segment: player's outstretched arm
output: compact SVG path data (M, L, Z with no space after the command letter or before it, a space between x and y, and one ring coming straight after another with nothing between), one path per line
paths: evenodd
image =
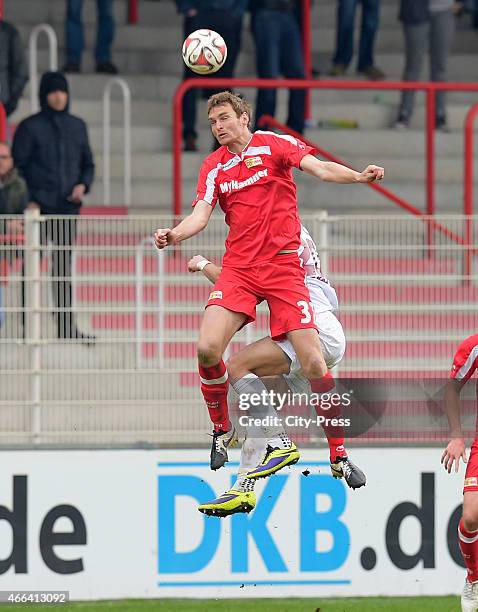
M195 206L192 213L180 222L177 226L172 229L168 228L162 228L155 231L154 236L155 245L158 249L162 249L167 246L177 244L197 234L206 227L213 210L212 206L203 200L199 200Z
M221 267L217 266L205 258L201 255L196 255L189 260L188 265L188 272L193 273L201 271L204 276L212 283L214 284L217 280L221 272Z
M365 183L378 181L383 179L384 175L384 168L370 164L363 172L358 172L341 164L333 162L326 162L318 159L312 155L305 155L300 163L300 168L307 173L317 177L324 181L346 184L353 183Z
M453 464L455 464L455 472L458 472L460 457L465 464L467 462L465 444L461 426L460 411L460 393L463 386L463 382L451 378L446 384L444 396L444 410L447 416L451 432L451 439L443 453L441 458L441 462L449 474L453 468Z

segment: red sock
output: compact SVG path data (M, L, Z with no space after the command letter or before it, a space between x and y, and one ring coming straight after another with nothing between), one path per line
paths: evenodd
M459 545L467 570L467 580L470 582L474 582L478 581L478 531L473 531L471 532L464 529L462 518L459 523L458 532Z
M335 386L335 382L331 373L327 372L325 375L320 378L315 378L309 380L311 387L313 393L321 394L332 390Z
M326 435L328 442L331 462L335 464L337 457L347 456L344 446L344 426L328 424L324 422L322 426ZM310 381L312 392L320 395L331 391L335 386L334 379L329 371L323 377L316 379L311 379ZM327 419L338 419L342 418L342 414L340 408L335 406L326 409L317 404L315 407L318 416L322 416Z
M229 417L227 400L228 384L228 378L225 364L222 359L218 364L214 366L206 367L199 365L199 373L201 380L201 390L208 409L210 418L216 431L229 431L231 427Z

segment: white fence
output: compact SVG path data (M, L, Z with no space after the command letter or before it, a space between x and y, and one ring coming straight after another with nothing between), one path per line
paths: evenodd
M5 323L0 331L0 445L106 445L208 443L205 434L210 427L197 384L195 344L199 322L211 285L199 274L188 274L186 266L189 257L199 253L220 262L226 230L222 217L214 215L206 231L175 249L158 253L149 240L155 228L172 225L172 218L124 217L31 217L25 222L24 241L9 231L8 218L0 217L0 262L9 262L9 273L0 272ZM426 222L412 217L331 217L321 214L302 219L319 245L327 272L337 289L341 306L340 315L349 343L340 373L377 376L384 372L427 372L445 376L459 341L478 329L478 268L475 260L475 275L463 277L464 248L437 232L431 251L426 244ZM230 348L232 352L268 333L267 307L261 304L256 324L238 334ZM455 233L463 235L464 218L449 216L438 220Z

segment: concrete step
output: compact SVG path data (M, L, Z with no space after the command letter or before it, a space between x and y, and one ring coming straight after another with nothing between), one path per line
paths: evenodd
M162 127L140 126L133 129L131 135L131 141L132 151L136 151L149 152L163 150L170 150L171 142L171 128ZM123 127L116 126L112 126L111 131L111 151L122 152L124 149L124 132ZM95 152L102 150L103 142L103 129L98 125L89 129L90 144Z
M180 78L167 76L163 77L156 75L136 74L134 75L128 75L124 77L130 88L133 100L148 101L162 101L171 103L172 92L174 91L180 82ZM75 74L71 75L67 75L70 86L72 100L79 99L86 99L93 100L97 103L101 102L106 82L111 77L101 74ZM23 96L29 99L29 83L27 83ZM119 92L113 95L119 97Z
M314 124L318 121L343 120L356 122L357 127L371 129L392 127L397 117L398 97L386 101L377 95L374 101L357 99L355 103L345 102L320 101L320 94L313 96L312 115ZM133 99L131 107L131 124L133 128L137 126L152 125L169 127L173 124L171 102ZM103 125L103 107L101 101L72 97L71 112L83 118L90 127ZM451 101L447 106L448 124L451 130L462 130L470 106ZM111 104L111 123L123 125L124 106L119 97L119 92L114 92ZM422 95L417 97L417 106L411 122L411 128L424 128L426 112ZM11 123L18 123L30 114L30 101L25 97L21 99L17 109L10 119ZM277 103L276 117L287 118L288 101L286 96L280 96ZM205 126L206 106L202 100L198 107L199 113L198 124ZM478 123L474 129L478 130Z
M120 29L113 53L114 61L122 74L148 73L155 74L181 76L184 67L180 53L181 39L177 31L169 29L161 29L158 37L157 28L153 31L154 41L150 41L150 27L137 30L129 28ZM473 65L473 53L478 52L478 44L473 36L467 43L462 41L450 58L448 64L448 79L455 81L472 81L476 76L476 71ZM404 64L404 55L402 46L388 48L377 45L375 56L376 64L380 66L389 78L398 79L402 76ZM249 32L244 32L243 42L236 69L236 77L253 77L256 73L256 56L255 47ZM321 46L312 50L313 67L320 70L324 79L332 63L333 46ZM93 57L94 41L91 38L82 59L82 69L86 74L95 70L95 62ZM39 39L39 68L44 71L48 66L48 54L46 50L46 41ZM59 61L61 66L66 58L62 32L57 32L59 44ZM355 73L355 66L352 62L347 77L363 78ZM316 32L315 40L323 42L324 32ZM426 78L429 73L425 69L421 77ZM24 40L28 37L28 30L23 33ZM386 33L388 39L391 33Z
M171 118L167 116L172 114L171 105L163 101L156 102L152 100L137 100L133 99L131 106L131 125L134 127L138 126L161 125L171 125ZM103 109L102 100L86 99L72 97L72 103L70 107L71 112L86 121L90 129L103 125ZM110 109L111 123L123 126L124 105L118 91L114 88ZM12 123L17 124L23 119L31 114L30 109L30 101L24 96L20 101L16 110L8 120Z
M424 154L424 145L425 137L423 131L414 129L402 131L387 129L367 130L315 129L306 130L307 138L346 161L351 157L361 155L362 165L385 157L401 158L419 157ZM172 142L171 128L162 127L135 127L132 133L132 148L134 152L170 151ZM440 157L452 157L461 158L463 151L462 133L456 132L435 134L436 154ZM184 155L186 159L196 160L204 158L209 154L212 142L212 137L209 128L199 128L198 133L198 143L200 155L189 153ZM113 126L111 132L113 152L123 152L123 129L118 126ZM102 130L97 126L90 130L90 138L93 148L98 151L102 148Z
M17 0L8 3L5 8L5 19L14 22L20 22L33 25L43 22L51 23L61 27L64 21L65 7L63 0L49 0L45 2L37 0L32 4L31 0ZM139 25L176 26L182 21L182 16L178 14L174 1L142 0L139 4ZM313 26L323 28L334 27L336 18L336 8L333 3L325 2L312 4L311 18ZM392 26L397 23L397 13L396 0L383 1L381 7L380 22L382 26L387 25ZM93 0L85 0L83 14L83 20L86 25L96 25L96 8ZM127 2L114 2L113 6L115 19L118 24L124 24L127 20ZM246 18L246 27L248 22Z
M309 210L325 209L331 214L347 214L401 212L398 207L373 190L364 186L338 185L322 183L319 186L313 177L305 177L298 182L298 198L300 209ZM144 179L133 183L132 213L137 214L140 209L142 213L150 214L156 210L167 211L172 209L172 195L166 184ZM461 184L451 184L441 183L436 191L436 210L440 213L452 213L461 214L463 209L463 189ZM385 181L384 186L419 209L425 211L425 195L422 182L418 180L413 183L406 176L406 183ZM187 213L195 193L196 182L183 181L183 212ZM118 204L122 202L122 185L117 181L112 181L112 202ZM91 201L101 201L101 192L95 188Z
M318 144L324 149L340 157L346 162L349 157L361 155L363 165L385 157L404 158L410 157L410 151L414 151L413 156L424 154L424 146L425 136L423 131L414 129L402 131L387 129L365 130L354 129L348 130L334 130L313 128L306 131L307 138ZM168 127L140 127L132 129L132 150L136 152L171 151L172 145L172 130ZM463 154L463 141L461 133L457 132L437 133L435 138L436 154L442 157L455 157L460 158ZM198 137L198 145L203 157L207 156L211 150L212 138L209 128L199 126ZM113 126L111 130L112 152L123 152L123 127ZM96 152L102 149L102 130L98 125L89 130L91 143ZM185 154L189 159L190 154Z
M132 175L135 180L156 180L159 185L170 184L172 173L172 162L171 155L166 153L147 153L139 152L132 155ZM406 178L406 181L419 182L425 179L426 167L423 155L417 155L406 158L397 158L393 156L381 157L377 161L387 169L386 177L387 181L397 182ZM438 185L444 183L463 184L463 162L459 157L438 157L435 168ZM197 178L199 169L203 156L199 154L191 155L182 156L183 179L194 182ZM111 176L113 180L121 180L123 176L123 154L114 154L111 158ZM360 153L347 158L347 163L353 167L360 168L363 163L363 157ZM103 157L98 153L95 157L97 181L103 177ZM478 158L474 163L475 173L475 182L478 186Z
M114 53L120 50L131 49L143 49L154 50L161 49L178 50L178 56L183 40L183 30L182 17L175 14L172 23L165 23L159 15L153 20L161 23L143 21L137 25L125 25L124 20L117 20L114 44ZM404 45L404 38L401 26L397 20L386 20L381 22L376 41L375 53L402 52ZM316 52L333 53L336 38L335 25L325 22L318 16L312 23L311 37L312 49ZM475 32L464 23L459 25L459 29L453 41L452 52L474 52L478 47ZM242 39L241 51L254 53L254 43L246 18ZM33 25L20 19L15 20L24 42L28 41ZM96 41L96 28L88 26L85 30L85 41L87 49L93 49ZM64 35L63 21L57 22L48 19L44 21L52 25L57 35L60 47L63 47ZM355 40L358 41L360 24L357 20L355 31ZM44 39L38 44L45 45Z
M181 81L180 76L163 76L138 73L123 75L130 88L133 101L146 101L165 102L171 105L172 95ZM398 104L399 98L398 92L392 91L377 91L328 90L315 90L312 95L314 105L331 103L354 104L370 103L381 104ZM80 99L94 100L98 103L102 98L105 85L109 77L105 75L95 74L81 74L79 75L68 75L73 100ZM448 103L467 104L474 104L477 100L477 92L453 92L448 95ZM240 88L252 103L255 99L255 88ZM278 102L287 102L287 91L278 91ZM25 88L23 97L29 99L29 83ZM119 93L114 93L113 98L119 97ZM201 109L199 109L199 117L201 114ZM421 102L420 96L417 101ZM205 111L205 102L203 107Z

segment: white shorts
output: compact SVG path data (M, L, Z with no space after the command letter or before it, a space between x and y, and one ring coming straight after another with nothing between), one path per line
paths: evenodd
M323 311L325 312L315 313L315 320L319 331L319 335L322 351L327 367L330 369L337 365L342 359L345 353L346 343L345 335L341 324L335 315L330 311ZM277 342L278 345L291 360L290 370L289 375L300 373L301 366L291 342L287 340Z

